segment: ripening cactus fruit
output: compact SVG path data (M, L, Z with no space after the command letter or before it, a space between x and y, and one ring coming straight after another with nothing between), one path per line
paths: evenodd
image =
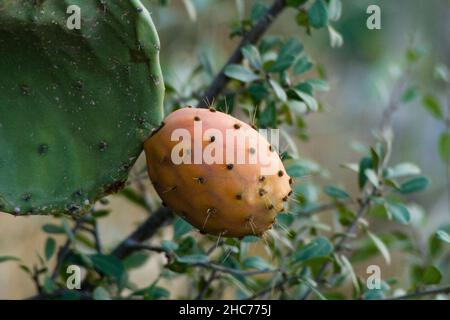
M260 133L251 126L231 116L213 109L200 109L187 107L178 110L169 115L160 126L144 144L147 160L149 176L157 192L165 204L202 232L225 237L242 237L248 235L260 236L271 227L278 212L283 211L285 203L292 192L291 188L292 180L288 175L277 152ZM222 160L219 155L215 162L205 159L207 155L216 155L223 153ZM239 144L236 138L226 139L227 133L242 138L245 144ZM245 161L237 160L237 154L245 156ZM235 161L226 158L229 154ZM265 160L261 162L259 154Z
M143 143L154 127L159 125L163 117L162 105L164 88L159 62L159 40L148 10L137 0L97 1L74 1L62 0L22 1L1 1L0 7L0 211L15 214L82 214L96 200L120 189L126 181L129 170L141 152ZM78 17L81 22L80 29L69 27ZM73 13L67 13L70 6Z

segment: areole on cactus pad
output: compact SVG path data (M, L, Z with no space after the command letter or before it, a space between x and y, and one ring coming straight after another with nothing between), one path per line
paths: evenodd
M213 109L182 108L169 115L162 124L144 144L150 179L164 203L202 232L225 237L242 237L248 235L260 236L271 227L278 212L283 211L285 203L292 192L291 188L292 180L288 175L277 152L262 135L251 126L231 116ZM244 161L235 157L240 153L244 155ZM216 159L208 159L208 155Z
M163 114L162 105L164 86L159 63L159 40L148 11L138 0L95 1L66 1L60 0L22 1L1 1L0 10L0 211L18 214L81 213L96 200L121 188L126 180L129 170L142 150L142 143L149 136L151 129L160 124ZM81 10L81 29L68 30L66 8L76 4Z

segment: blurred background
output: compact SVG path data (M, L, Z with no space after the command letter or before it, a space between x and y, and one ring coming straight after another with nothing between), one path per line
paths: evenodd
M450 2L442 0L421 1L417 0L364 0L354 1L344 0L341 19L332 26L341 33L344 41L341 47L331 48L327 29L313 30L313 36L309 36L303 29L292 23L295 14L294 10L286 10L268 32L301 39L306 51L325 70L330 89L318 97L324 108L323 112L312 114L307 117L309 140L295 140L301 157L318 162L326 171L319 177L309 177L320 184L333 183L344 187L351 192L358 192L354 174L339 165L344 163L357 162L361 155L361 149L374 141L374 131L380 127L383 110L387 106L391 92L402 73L408 49L413 45L423 55L409 75L408 86L414 87L418 97L400 106L393 119L394 141L393 162L415 162L431 180L430 187L422 193L408 197L421 205L413 210L413 222L421 226L410 231L420 244L426 245L427 236L439 226L450 221L448 169L439 156L437 140L445 128L445 123L434 118L422 105L421 96L431 94L447 106L449 92L434 79L435 66L439 64L450 65ZM192 0L195 11L180 0L172 0L165 6L160 6L160 0L146 2L160 34L162 66L166 82L182 91L191 73L202 57L208 57L216 74L237 44L238 38L229 39L230 27L242 17L248 15L253 0ZM29 266L38 260L36 252L42 252L46 235L41 230L42 225L54 221L51 217L15 217L0 213L0 256L10 255L19 257ZM112 248L146 217L148 213L119 196L110 196L108 206L113 211L107 218L100 220L100 232L105 248ZM0 263L0 298L15 299L31 295L36 291L28 275L13 262ZM406 288L409 280L407 266L412 263L403 252L393 252L392 263L388 265L380 258L374 258L355 268L358 274L364 275L366 264L376 263L381 266L383 278L396 275ZM137 283L151 283L165 259L156 256L131 275ZM367 7L376 3L381 9L381 30L370 30L366 27ZM134 175L145 166L142 156L136 164ZM180 285L173 297L182 297L187 288ZM161 238L170 237L171 230L161 230ZM388 227L379 221L374 230L382 230ZM157 201L158 196L150 195Z

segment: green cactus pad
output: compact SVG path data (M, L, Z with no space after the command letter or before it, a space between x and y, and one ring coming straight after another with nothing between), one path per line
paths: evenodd
M159 62L159 41L148 10L137 0L98 1L94 0L2 0L0 4L0 211L16 214L57 214L61 213L78 214L83 212L98 199L120 189L126 181L129 170L142 150L143 141L149 136L152 129L160 124L163 114L162 104L164 88ZM72 15L66 11L69 5L77 5L81 10L81 29L68 30L67 19Z

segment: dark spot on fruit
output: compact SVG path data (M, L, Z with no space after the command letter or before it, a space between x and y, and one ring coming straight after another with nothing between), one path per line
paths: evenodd
M227 164L227 166L226 166L228 170L232 170L234 166L233 164Z
M260 188L258 192L260 196L263 196L268 192L262 188L261 189Z
M215 215L218 211L216 208L212 207L207 209L207 214L210 215Z
M214 142L216 138L214 137L216 136L211 136L210 138L210 142Z
M238 124L234 124L233 128L234 126L234 129L239 129L240 127L240 125Z
M249 149L250 154L255 154L256 152L255 148L251 147Z
M286 196L281 199L286 202L287 200L288 202L288 196Z
M192 106L190 105L188 105L187 108L192 108Z
M269 151L273 151L273 149L272 145L269 145Z
M98 147L101 152L105 151L107 149L108 145L109 144L105 141L103 140L99 142Z
M272 210L274 207L274 205L270 204L268 207L269 210Z
M40 155L44 155L48 153L49 147L47 144L40 144L38 147L38 152Z
M291 189L288 194L288 196L291 196L293 192Z
M257 130L257 129L256 125L252 124L251 123L251 127L256 130Z
M212 112L216 112L216 109L213 107L209 107L209 111Z
M167 207L167 205L163 200L162 205L163 207Z
M293 179L291 178L289 178L289 184L292 185L293 181Z
M238 200L242 200L242 195L243 194L239 193L237 194L236 194L235 198Z
M202 184L206 182L206 179L203 177L198 177L197 180L199 184Z
M278 170L278 176L281 177L282 177L284 173L283 172L281 169L279 172Z
M26 193L22 195L21 198L23 201L29 201L31 198L32 197L30 193Z
M258 182L264 182L266 178L265 176L260 176L258 180L260 181Z
M195 116L194 119L194 121L200 121L200 118L197 116Z

